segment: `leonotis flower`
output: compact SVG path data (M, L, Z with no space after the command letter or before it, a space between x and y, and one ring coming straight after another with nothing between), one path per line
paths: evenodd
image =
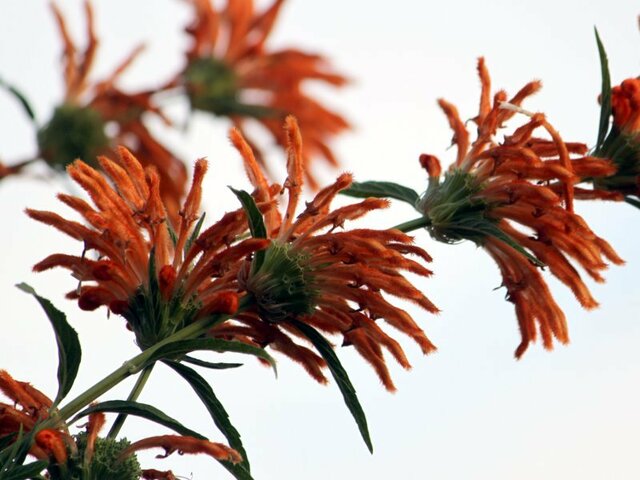
M32 218L54 227L84 244L82 255L53 254L34 266L34 270L41 271L56 267L68 268L81 283L69 296L77 299L81 309L92 310L104 305L127 320L129 328L134 331L139 346L144 349L200 318L215 312L234 313L238 306L239 285L237 277L243 258L268 244L267 240L251 238L236 242L237 237L248 232L245 213L241 210L226 214L220 221L198 235L201 223L197 223L201 196L201 184L207 169L206 160L196 161L192 186L180 211L178 224L174 232L167 220L167 212L160 195L160 177L152 166L144 170L136 158L125 147L119 147L119 163L104 157L99 157L99 163L105 173L101 173L79 160L67 167L69 174L90 196L94 206L79 198L61 193L58 198L84 218L88 226L46 211L26 210ZM97 259L90 259L86 252L97 252Z
M640 208L640 78L630 78L625 80L619 85L612 88L611 93L611 102L613 122L606 138L596 151L595 155L610 159L616 167L616 171L608 176L589 179L594 185L595 198L619 200L626 199L627 202Z
M318 381L327 382L323 373L324 362L317 353L296 341L301 335L295 322L302 322L325 333L342 335L345 345L353 345L361 356L372 365L387 389L395 390L382 353L385 349L406 369L410 365L400 344L381 327L384 322L412 338L426 354L436 349L408 313L390 302L388 295L408 300L433 313L438 309L402 275L403 270L425 277L431 274L418 260L431 261L426 252L412 243L412 238L398 230L378 230L366 228L346 229L345 224L374 210L387 207L387 201L373 198L332 210L331 204L336 195L351 184L351 175L343 174L331 185L321 190L296 217L304 176L303 147L301 134L293 117L288 117L284 129L287 139L287 162L288 176L282 187L268 183L250 147L238 130L231 130L231 140L242 156L251 182L255 188L253 195L258 204L277 199L284 191L288 191L288 202L283 212L268 211L265 216L265 235L270 241L269 247L246 262L239 275L239 284L251 300L249 309L237 313L234 320L215 326L211 335L230 337L264 347L269 346L298 362ZM417 260L409 259L408 255L415 255Z
M421 163L430 175L428 188L418 205L428 232L438 240L450 243L470 239L484 248L498 264L507 293L507 299L515 305L522 340L515 353L519 358L540 333L545 348L551 348L554 337L564 344L569 340L565 316L553 298L540 270L545 264L551 273L571 289L582 306L588 309L598 306L574 265L580 266L597 282L603 281L600 272L607 267L605 259L617 264L623 263L606 241L594 234L584 220L573 211L574 182L583 177L597 177L611 173L612 169L608 162L584 155L587 149L585 145L565 142L541 113L530 114L521 108L521 102L540 89L540 82L530 82L509 100L505 91L498 91L491 100L489 75L482 58L477 63L482 86L479 113L473 120L477 127L477 137L473 142L455 107L444 100L438 101L455 133L453 141L457 148L456 160L441 179L440 161L432 155L421 155ZM501 141L496 140L497 131L517 113L525 113L530 119ZM550 139L536 137L539 130L546 131Z
M87 46L80 52L69 33L64 19L56 4L51 4L64 46L63 56L65 94L63 101L57 106L48 122L39 129L37 137L39 156L54 168L63 169L78 157L92 164L98 155L106 153L119 144L127 145L144 165L155 165L162 180L162 197L174 220L186 186L187 177L185 165L155 139L143 122L144 114L154 114L169 124L169 121L152 102L152 91L125 93L116 87L116 82L143 49L139 46L105 80L93 81L90 77L98 45L91 4L87 1L85 7L87 22ZM114 133L108 135L105 129L108 125L113 127Z
M255 119L268 130L279 145L286 146L286 141L281 127L286 114L296 115L305 139L305 145L302 155L306 166L315 157L321 157L332 165L337 165L337 161L328 143L333 136L348 128L347 122L339 115L325 107L305 91L307 84L317 81L340 87L346 82L344 77L332 71L322 56L296 49L273 50L265 46L284 1L276 0L262 12L256 12L252 0L228 0L223 8L217 9L210 0L189 0L193 7L193 20L187 30L193 41L187 53L187 66L169 86L183 85L193 108L229 117L239 129L247 119ZM316 184L311 170L306 168L307 181ZM253 148L260 161L259 151Z
M106 421L104 413L90 413L85 431L74 435L70 434L66 424L62 423L55 428L39 428L38 423L48 418L48 412L53 402L44 394L28 383L14 380L6 371L0 369L0 391L13 402L13 406L0 402L0 437L14 436L13 441L18 440L18 433L25 435L37 428L29 454L40 460L47 461L47 477L53 480L100 479L136 480L140 478L175 478L170 471L162 472L166 477L151 476L159 470L152 469L142 470L135 455L136 451L158 447L165 449L165 455L158 458L164 458L175 451L192 454L205 454L222 461L240 462L241 458L236 451L222 444L188 436L168 435L150 437L131 443L125 439L102 438L98 436Z

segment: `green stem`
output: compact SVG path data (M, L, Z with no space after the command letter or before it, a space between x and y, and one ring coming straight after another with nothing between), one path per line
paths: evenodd
M427 227L431 225L431 221L427 216L423 216L413 220L402 223L391 228L396 229L406 233L419 229Z
M204 318L191 324L152 346L147 349L126 362L120 367L103 379L72 400L43 424L43 428L48 428L60 421L65 421L78 412L87 405L130 376L135 374L147 366L148 359L160 348L167 344L177 341L197 337L203 334L216 323L220 320L220 316L209 317Z
M127 401L133 401L137 400L153 370L154 364L151 364L145 368L137 380L132 390L127 399ZM119 433L127 417L127 414L122 413L117 416L107 436L107 438L115 439Z

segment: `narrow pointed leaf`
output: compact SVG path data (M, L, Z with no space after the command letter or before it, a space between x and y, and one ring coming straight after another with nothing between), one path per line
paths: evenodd
M247 215L250 231L253 238L267 238L267 234L263 216L256 204L252 196L243 190L237 190L231 187L229 187L239 200L241 203ZM261 250L254 254L253 269L256 270L260 268L264 260L265 252Z
M184 250L185 254L189 251L194 242L198 237L200 233L204 220L206 216L206 212L203 212L198 221L193 231L190 236L187 240L185 244Z
M103 402L90 406L76 415L76 417L69 423L74 423L80 418L96 412L106 412L131 415L147 419L171 429L179 434L194 437L200 439L206 439L206 437L195 431L184 426L179 422L155 407L147 404L131 401L113 400Z
M356 392L344 368L340 362L332 347L326 339L316 330L312 327L304 323L297 320L291 320L291 324L297 328L306 338L308 338L325 360L343 396L345 403L350 411L358 427L362 437L370 452L373 453L373 447L368 429L366 417L357 397Z
M275 361L264 349L245 344L241 342L210 338L197 338L199 339L184 340L176 341L165 345L157 349L153 353L147 360L146 365L150 364L159 360L175 360L191 352L205 350L219 352L231 352L252 355L267 361L272 367L277 376L277 371Z
M375 197L378 198L391 198L403 201L415 207L419 199L419 194L412 189L393 182L379 181L369 181L365 182L355 182L348 188L339 193L352 197L363 198Z
M191 368L176 362L166 362L169 366L188 382L207 409L213 421L217 427L226 438L230 446L240 453L244 461L238 466L242 466L246 471L250 471L250 467L249 460L241 440L240 434L230 421L229 416L226 410L215 394L211 386L204 378ZM233 465L229 462L222 462L225 464Z
M0 480L24 480L31 479L35 477L40 478L39 475L48 465L48 461L37 461L24 465L16 466L6 473L0 473Z
M36 118L34 110L31 105L22 92L21 92L15 87L0 79L0 87L3 87L11 94L16 98L27 115L31 121L35 124Z
M182 363L188 363L205 368L216 370L220 370L237 368L243 366L243 363L218 362L210 362L193 357L189 356L182 357Z
M58 404L69 392L76 378L81 360L82 353L80 343L76 331L68 324L65 314L60 311L47 299L38 295L33 288L25 283L17 284L18 289L34 296L45 312L54 330L56 340L58 348L58 356L59 360L57 376L58 378L58 392L54 402L54 406Z
M179 434L193 437L199 439L207 440L207 438L199 433L186 427L179 422L158 409L150 405L137 402L115 400L113 401L108 401L93 405L79 413L76 416L70 423L74 423L81 418L95 412L108 412L122 414L132 415L144 418L169 428ZM246 469L238 465L234 465L229 462L221 462L238 480L253 480L251 476Z
M611 82L607 55L603 44L601 40L597 29L594 28L600 61L602 81L601 94L600 98L601 106L598 135L596 145L596 151L598 151L604 142L609 125L609 120L612 112L611 93Z

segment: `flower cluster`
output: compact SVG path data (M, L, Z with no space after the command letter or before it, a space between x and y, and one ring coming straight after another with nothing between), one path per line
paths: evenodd
M308 166L312 158L319 156L335 167L339 164L327 142L335 135L348 128L348 124L342 116L326 108L305 91L306 82L318 81L337 87L345 84L347 79L331 70L322 56L297 49L272 50L265 46L284 1L276 0L262 12L256 12L252 0L228 1L222 9L215 8L211 0L189 0L193 8L193 20L187 29L193 43L187 53L187 66L169 86L183 85L193 108L229 117L237 128L242 128L247 119L255 119L268 130L279 145L286 147L286 139L281 127L285 117L290 114L297 118L305 139L305 145L302 154L307 179L314 189L318 187L315 178ZM254 145L254 152L260 161L263 157Z
M36 272L58 267L70 269L81 284L68 297L77 298L81 310L93 310L104 305L124 317L143 350L203 316L215 313L233 314L238 307L238 286L237 273L244 257L267 246L267 240L250 238L234 243L237 237L247 231L246 217L242 209L227 214L218 222L198 235L201 224L197 224L202 182L208 165L203 159L196 162L192 187L180 212L178 224L173 228L160 195L160 179L154 168L143 169L138 160L124 147L119 147L119 163L104 157L98 158L105 175L79 160L67 168L69 174L90 196L96 208L79 198L61 193L57 198L77 212L88 222L89 227L64 218L52 212L32 210L26 211L32 218L52 226L85 244L82 255L53 254L35 265ZM96 250L98 257L94 260L87 258L86 251Z
M104 413L90 413L85 432L73 436L64 424L51 428L41 428L39 424L48 418L53 403L47 396L28 383L14 380L6 371L0 369L0 391L13 402L14 406L0 402L0 437L12 437L13 441L18 440L18 436L36 432L29 453L37 459L46 461L48 477L54 480L92 479L96 480L110 478L121 480L137 480L141 478L176 478L171 471L160 472L154 469L141 469L134 452L154 448L164 448L165 457L176 451L192 454L206 454L215 459L237 463L242 459L236 451L222 444L187 436L169 435L150 437L131 443L124 439L118 441L98 436L106 421Z
M597 304L574 266L579 265L596 281L604 281L600 273L606 266L605 259L617 264L623 263L606 241L594 234L584 220L573 211L574 185L581 177L602 177L615 171L608 161L585 155L588 150L584 144L564 142L542 113L528 113L520 107L524 100L540 89L540 82L529 82L510 100L504 91L499 91L491 99L490 78L482 57L477 64L482 87L479 111L473 121L479 130L473 142L456 108L445 100L438 101L454 132L454 143L457 148L456 159L442 179L440 163L433 155L422 155L420 161L429 174L429 187L417 206L424 214L428 230L435 239L449 243L464 240L471 240L484 248L496 262L501 272L508 299L515 305L522 340L515 353L519 358L540 332L545 348L551 348L553 337L565 344L569 338L564 314L553 298L539 268L546 265L552 274L571 289L583 308L594 308ZM495 140L498 130L517 113L524 113L530 119L499 143ZM545 130L551 139L535 137L537 130Z
M253 196L258 203L273 201L286 190L289 196L284 212L271 211L266 215L265 232L271 243L261 257L256 256L239 274L240 284L252 300L250 309L236 316L236 320L214 327L212 335L228 335L262 346L269 345L297 361L319 382L327 382L321 370L325 363L319 356L292 340L301 334L290 320L298 320L329 334L342 334L345 345L352 345L374 368L387 389L394 389L383 355L384 348L406 369L410 365L399 343L382 330L377 320L382 320L412 338L426 355L436 349L408 313L389 302L384 294L408 300L433 313L439 310L401 274L403 270L424 277L432 273L410 255L427 262L432 260L424 250L413 244L412 238L398 230L379 230L363 228L338 231L345 223L359 218L374 210L387 207L388 201L372 198L332 210L331 204L337 194L351 185L351 174L343 174L331 185L321 190L296 217L304 176L303 149L301 134L295 119L288 116L284 130L287 138L288 152L287 164L288 176L283 185L269 184L259 166L250 147L237 129L231 132L232 142L242 155L249 177L255 189Z
M640 78L629 78L611 89L611 111L613 118L613 123L607 136L602 143L596 150L595 154L603 158L610 159L616 169L614 173L604 177L588 178L593 184L593 190L587 190L587 198L600 198L610 200L625 200L636 207L640 207Z

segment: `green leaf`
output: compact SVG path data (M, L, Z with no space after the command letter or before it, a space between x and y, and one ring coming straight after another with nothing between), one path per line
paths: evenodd
M373 447L368 429L366 417L357 397L356 392L346 372L328 341L316 330L312 327L300 321L294 319L289 322L298 329L304 336L310 340L320 354L325 360L343 396L345 403L350 411L358 427L362 437L370 452L373 453Z
M203 212L198 221L192 233L185 243L184 251L185 255L190 250L193 243L199 235L207 212Z
M519 243L499 228L494 221L480 216L468 216L462 221L457 222L455 229L463 235L469 237L475 241L474 237L481 239L475 242L481 244L483 239L488 236L492 236L507 244L524 256L537 267L545 267L545 263L540 260L526 249Z
M31 121L35 124L36 118L34 110L22 92L21 92L15 87L0 79L0 87L3 87L11 94L16 98Z
M193 389L207 409L212 419L217 427L223 434L226 438L230 446L240 453L243 459L243 462L235 466L229 462L221 462L224 466L238 478L251 478L243 476L237 476L234 470L241 470L237 473L244 474L248 474L250 467L248 457L242 443L239 433L230 421L229 416L223 405L218 399L208 382L194 370L186 366L176 362L166 362L170 367L186 380Z
M231 187L229 187L240 201L247 215L250 231L253 238L267 238L267 233L262 214L256 204L252 196L243 190L237 190ZM255 253L252 269L258 270L264 261L265 252L261 250Z
M0 473L0 480L25 480L30 479L37 476L48 466L48 462L42 460L23 465L17 466L13 468L8 472L6 474Z
M232 352L252 355L260 358L268 362L272 367L277 377L277 371L275 361L264 349L245 344L241 342L210 338L200 338L196 339L182 340L169 343L155 350L146 361L146 366L160 360L173 360L180 359L181 356L194 351L205 350L219 352Z
M76 415L76 417L69 423L74 423L79 419L92 413L101 412L107 412L138 416L149 420L164 426L176 432L181 435L185 435L201 439L206 439L206 437L193 430L186 427L176 420L170 417L157 408L150 405L132 401L113 400L99 403L90 406Z
M180 360L184 363L189 363L198 366L210 369L219 370L237 368L244 365L241 363L217 362L210 362L193 357L189 356L185 356Z
M419 199L419 194L412 189L393 182L379 181L369 181L365 182L355 182L348 188L339 193L353 197L362 198L374 197L379 198L391 198L403 201L415 207Z
M0 480L21 480L35 475L41 471L44 467L40 468L35 474L24 476L23 470L23 464L34 441L34 438L40 429L39 424L35 424L34 428L25 434L21 425L16 435L10 435L15 438L13 444L4 447L0 452Z
M76 378L81 360L82 353L80 343L76 331L68 324L65 314L55 308L49 300L38 295L33 288L25 283L21 283L16 286L21 290L34 296L45 312L54 330L55 335L58 348L58 354L59 362L57 375L58 379L58 392L54 401L53 406L57 405L69 392Z
M598 151L604 142L609 125L609 120L612 112L611 93L611 82L607 56L604 46L600 38L597 28L594 28L599 55L600 60L602 81L601 95L600 99L601 103L599 126L597 141L595 150Z
M639 209L640 209L640 201L637 200L630 196L626 196L624 200L627 203Z

